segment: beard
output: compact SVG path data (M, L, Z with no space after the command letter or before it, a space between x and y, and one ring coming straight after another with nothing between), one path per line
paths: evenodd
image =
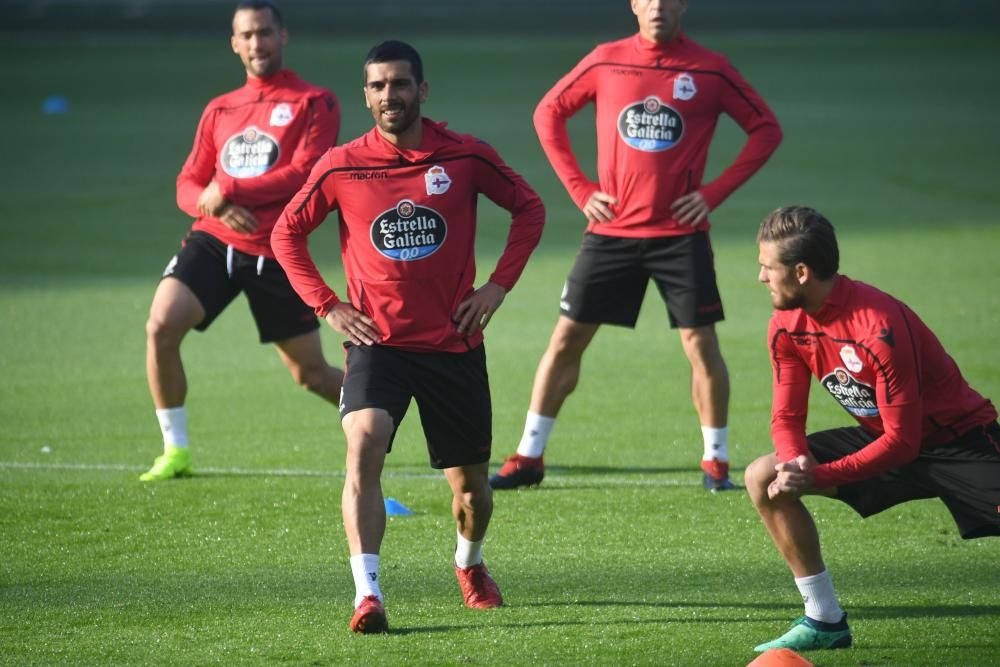
M795 293L786 297L779 302L772 296L772 304L775 309L785 311L803 308L805 304L805 298L803 294L799 293Z
M411 105L399 104L400 113L395 119L389 120L383 114L381 109L375 112L375 120L378 127L384 132L388 134L399 135L404 133L410 128L420 115L420 103L415 101Z

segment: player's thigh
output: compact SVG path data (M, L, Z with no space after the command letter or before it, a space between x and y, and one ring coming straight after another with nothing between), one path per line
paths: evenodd
M207 233L195 231L187 236L180 251L170 261L165 269L154 300L154 309L161 289L165 291L161 305L168 306L178 306L185 322L194 317L193 327L201 331L207 329L214 320L240 292L240 288L227 269L227 246ZM194 296L202 311L192 313L190 300L186 298L189 294ZM188 290L176 290L175 281L184 285ZM197 313L202 316L194 318Z
M651 239L643 256L643 265L653 279L666 304L671 327L692 329L709 325L725 319L714 266L714 257L708 232L697 232L689 235Z
M896 469L871 478L838 486L833 497L850 506L862 517L867 517L904 502L934 497L935 493L903 470ZM819 463L830 463L855 453L872 443L877 438L860 427L846 427L813 433L806 436L810 451Z
M431 467L442 469L486 463L490 459L492 440L492 408L484 344L474 349L461 353L431 353L415 356L414 363L420 382L414 384L414 397L420 413L422 426L426 437Z
M165 277L159 282L151 304L147 330L154 336L172 335L180 337L205 319L205 311L197 297L187 285L172 277Z
M942 500L951 512L963 538L1000 535L1000 425L995 422L988 425L974 428L953 442L943 446L924 450L917 460L902 468L901 472L907 474Z
M247 297L259 334L260 342L265 343L287 340L319 329L319 323L312 309L306 305L294 290L281 266L274 260L242 255L237 275L241 286Z
M364 410L375 409L384 411L392 418L392 431L386 448L390 451L395 434L407 411L412 395L410 387L413 373L406 359L407 353L382 346L362 346L346 343L345 375L342 387L339 409L342 422L352 413Z
M560 311L563 316L573 321L587 324L612 324L634 328L648 282L648 274L643 271L640 260L642 239L621 238L588 233L584 238L560 297Z

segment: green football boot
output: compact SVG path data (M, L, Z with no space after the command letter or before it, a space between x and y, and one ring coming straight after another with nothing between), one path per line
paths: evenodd
M156 458L151 468L140 476L140 481L156 481L170 479L177 477L191 476L192 472L189 449L167 445L163 455Z
M846 612L838 623L824 623L805 616L798 618L794 623L791 629L779 638L755 647L754 651L763 652L771 649L786 648L796 651L804 651L820 649L834 649L851 647L852 641L852 634L846 620Z

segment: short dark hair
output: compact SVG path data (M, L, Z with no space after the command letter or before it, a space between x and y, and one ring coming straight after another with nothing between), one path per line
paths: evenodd
M419 86L423 81L423 67L421 58L417 51L410 45L404 42L396 40L387 40L373 46L364 60L364 75L367 82L367 66L372 63L383 63L393 61L405 61L409 62L414 79Z
M280 12L274 3L269 0L240 0L235 7L233 14L243 10L252 10L256 11L265 10L269 10L279 27L283 27L283 20Z
M833 277L839 269L839 250L833 225L822 214L811 208L803 206L790 206L777 209L764 218L760 226L757 236L757 242L776 242L779 247L779 259L786 267L801 263L811 268L819 279L826 280Z

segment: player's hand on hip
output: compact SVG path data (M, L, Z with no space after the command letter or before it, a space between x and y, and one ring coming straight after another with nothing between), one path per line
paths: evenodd
M601 191L595 191L590 197L582 209L588 221L594 223L605 223L610 222L614 219L615 215L612 207L617 205L620 201L615 197Z
M682 225L697 225L705 219L710 211L710 207L701 192L697 190L680 197L671 204L671 207L675 220Z
M327 323L336 331L349 338L351 342L357 345L373 345L381 340L382 335L375 322L369 317L346 302L339 302L324 316Z
M228 203L221 193L219 186L215 181L211 181L204 189L197 200L196 207L202 215L211 216L219 216Z
M453 318L457 324L457 329L460 334L471 336L480 330L485 329L492 316L501 305L506 295L506 289L495 283L487 282L477 290L457 307Z
M233 204L229 204L218 214L218 219L233 230L242 233L248 234L253 232L257 229L258 223L254 215L246 208Z

